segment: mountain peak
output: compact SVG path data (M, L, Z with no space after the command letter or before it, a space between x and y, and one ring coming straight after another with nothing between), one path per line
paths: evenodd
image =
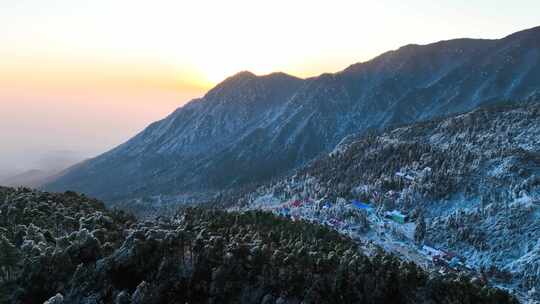
M278 79L294 79L301 80L301 78L295 76L282 72L274 72L266 75L260 76L261 78Z
M229 187L238 187L272 178L294 169L322 154L331 151L344 137L354 133L363 133L371 129L382 129L393 125L431 119L438 116L468 111L478 106L502 99L519 100L527 98L540 90L539 47L533 31L523 40L505 39L493 40L461 39L420 46L411 46L389 52L335 74L327 74L303 80L283 73L275 73L259 76L247 71L240 72L226 79L195 102L176 111L173 118L160 121L111 153L106 153L64 174L47 184L47 190L78 190L110 200L139 197L167 192L173 194L220 191Z
M219 91L225 89L235 89L239 86L257 78L257 77L254 73L247 71L242 71L228 77L221 82L219 83L206 94L207 96L213 92Z
M274 72L269 74L261 75L259 76L249 71L242 71L228 77L216 86L216 88L219 87L228 86L236 84L255 79L270 80L282 79L287 80L301 80L303 79L288 74L283 72Z
M228 77L223 81L220 83L225 83L235 81L242 81L257 78L257 76L253 73L249 71L240 71L240 72Z
M257 99L264 99L273 96L280 100L285 99L288 95L294 91L303 80L299 78L292 76L282 72L277 72L265 75L258 76L251 72L247 71L242 71L227 78L209 91L205 96L205 98L213 99L217 97L221 99L236 100L245 100L246 98Z

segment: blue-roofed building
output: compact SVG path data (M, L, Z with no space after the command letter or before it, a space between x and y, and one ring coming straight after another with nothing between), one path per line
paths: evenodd
M364 203L357 200L353 200L352 203L353 206L359 209L366 210L366 211L370 211L372 208L368 203Z
M288 217L290 214L290 209L287 207L283 207L279 209L278 214L282 216Z

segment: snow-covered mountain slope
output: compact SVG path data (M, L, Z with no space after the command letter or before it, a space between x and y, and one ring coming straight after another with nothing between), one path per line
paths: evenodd
M526 99L540 93L540 27L514 34L499 40L483 40L463 39L444 41L428 45L409 45L382 55L370 61L353 65L341 72L303 80L281 73L259 77L245 71L229 78L207 93L204 97L191 101L163 120L155 123L127 142L104 154L77 166L46 186L50 190L77 190L109 201L162 194L204 193L271 179L300 166L320 155L330 151L345 137L352 134L469 110L502 99Z
M0 303L21 304L145 303L149 304L176 303L296 304L301 303L373 303L422 304L445 303L482 304L517 304L516 299L503 291L492 288L477 280L462 277L434 275L393 255L385 254L373 246L360 245L330 229L306 222L292 222L264 212L237 213L197 208L184 210L171 217L165 217L151 221L140 221L125 213L105 208L101 202L73 192L60 194L0 187Z
M535 290L540 290L540 252L538 242L540 238L540 102L533 101L520 105L506 103L495 106L484 107L462 114L387 130L379 134L370 134L348 139L330 153L284 179L261 186L252 191L228 197L224 196L214 204L233 204L250 209L267 204L279 205L292 200L327 202L331 205L356 199L370 204L379 214L396 209L413 219L421 214L426 224L425 243L434 247L452 251L465 258L468 264L504 285L526 291L531 290L532 297L540 299L540 294L535 294Z

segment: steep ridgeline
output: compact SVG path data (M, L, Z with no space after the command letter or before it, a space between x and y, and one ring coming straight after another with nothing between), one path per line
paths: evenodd
M280 73L259 77L245 71L229 78L211 90L202 98L191 101L163 120L155 123L127 142L101 156L78 165L47 185L45 189L56 190L72 189L111 201L121 199L163 194L204 193L266 180L283 174L330 150L347 135L373 129L382 129L391 125L402 124L469 110L481 105L503 99L527 99L540 94L540 27L512 34L500 40L457 39L426 45L410 45L386 53L370 61L353 65L340 72L303 80Z
M540 294L533 292L540 289L540 169L540 103L525 105L504 105L485 107L463 114L388 130L378 135L365 135L358 138L350 138L327 156L323 157L290 177L274 183L259 187L256 191L229 199L222 197L220 203L238 203L244 206L252 206L267 202L286 202L293 199L340 201L339 197L349 200L358 199L374 204L379 214L396 209L414 218L422 214L427 223L425 242L433 246L453 251L466 258L468 263L476 269L484 269L508 286L532 292L531 296L538 299Z
M468 304L489 303L518 303L502 290L493 289L465 276L444 276L427 273L413 264L376 250L369 254L350 239L322 226L304 222L293 222L262 212L250 212L242 214L189 208L173 218L154 221L138 222L122 213L107 211L101 203L73 193L55 194L19 189L0 188L0 303L43 303L54 304L99 303L152 304L169 303L259 303L263 304L326 303L460 303Z

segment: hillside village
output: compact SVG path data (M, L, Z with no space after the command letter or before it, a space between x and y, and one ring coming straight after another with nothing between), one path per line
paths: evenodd
M416 224L423 218L417 217L415 222L411 216L398 210L386 211L370 202L361 202L357 200L348 201L340 197L336 202L325 200L314 200L307 198L290 200L283 202L267 197L261 197L248 207L230 209L243 211L252 210L264 210L289 219L293 221L306 221L324 225L334 229L360 242L377 245L407 260L414 262L426 269L436 268L442 273L457 272L466 272L470 275L480 276L479 272L473 266L466 263L466 259L444 248L435 248L424 242L425 230L425 224Z
M499 287L510 288L527 299L539 299L540 281L539 250L533 246L540 235L538 216L540 212L540 133L539 104L490 107L443 119L387 130L381 134L367 135L346 140L332 152L290 176L256 188L233 198L240 210L263 209L291 219L317 222L333 228L362 242L379 246L429 269L446 273L467 273L481 280L488 280ZM220 198L222 203L228 200Z
M540 303L535 300L536 294L534 289L528 292L524 290L516 289L509 272L504 272L494 267L488 268L476 265L458 252L455 252L448 248L438 246L425 240L426 230L426 225L424 217L414 212L408 213L397 210L385 211L383 207L370 202L361 202L355 199L349 201L343 198L332 201L322 199L298 198L282 201L270 196L264 196L259 198L249 206L228 208L231 212L247 212L255 210L263 210L292 221L308 222L325 226L351 238L374 252L381 248L386 252L394 254L404 260L413 262L427 271L432 271L444 275L468 276L477 281L507 290L526 303Z

